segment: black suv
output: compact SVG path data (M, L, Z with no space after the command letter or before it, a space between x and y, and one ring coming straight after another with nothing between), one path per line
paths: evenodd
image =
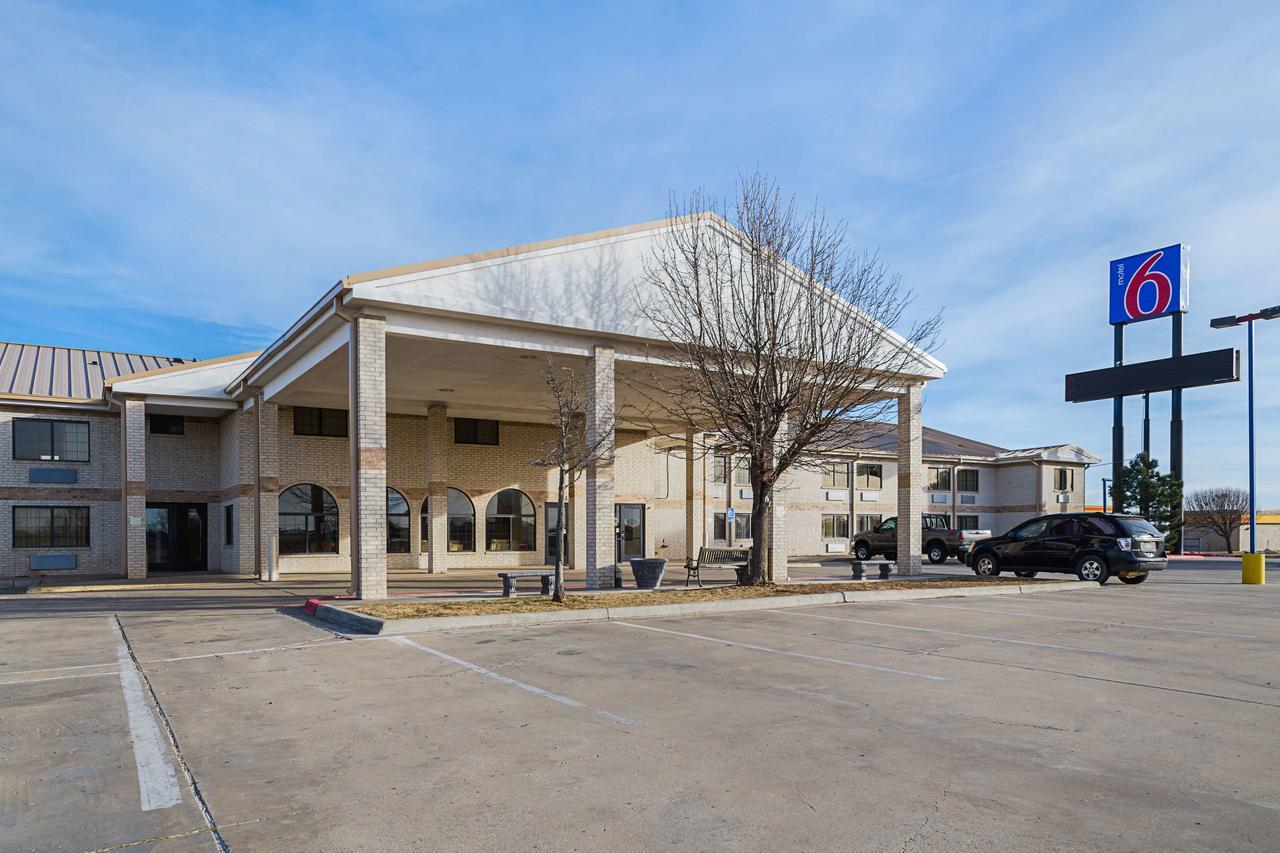
M1142 583L1151 571L1164 570L1167 565L1164 536L1153 524L1138 516L1095 513L1072 513L1043 516L1024 522L1003 535L976 542L965 561L978 576L995 576L1008 569L1019 577L1034 577L1039 571L1073 573L1080 579L1105 584L1113 574L1129 585Z

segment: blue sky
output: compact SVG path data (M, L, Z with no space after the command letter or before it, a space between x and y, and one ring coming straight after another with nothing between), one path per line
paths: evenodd
M1187 351L1243 344L1243 332L1209 331L1210 317L1280 303L1280 282L1272 269L1280 244L1280 62L1280 7L1269 3L582 3L408 3L31 4L6 0L0 35L0 339L202 357L247 350L269 341L342 274L658 218L671 191L728 191L740 170L763 169L803 200L816 199L848 224L852 243L878 252L917 293L921 313L944 307L948 376L927 390L925 418L933 426L1010 447L1076 442L1103 458L1109 454L1110 404L1063 404L1062 374L1108 365L1107 260L1179 241L1191 245L1193 277ZM1244 387L1232 385L1186 393L1187 486L1245 483ZM1279 322L1260 327L1259 478L1265 503L1280 507ZM1166 356L1169 323L1131 326L1131 359ZM1167 458L1168 394L1153 401L1155 456ZM1139 449L1140 401L1129 403L1130 453ZM1095 502L1101 468L1088 477Z

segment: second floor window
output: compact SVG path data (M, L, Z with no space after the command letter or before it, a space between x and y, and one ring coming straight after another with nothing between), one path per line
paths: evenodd
M713 457L712 472L712 484L723 484L727 483L727 475L729 463L729 457L725 455L717 455Z
M859 464L857 467L857 484L858 488L863 489L878 490L882 488L883 472L883 467L879 464Z
M90 457L89 423L84 421L64 421L20 418L13 421L13 459L18 460L49 461L69 461L88 462Z
M1074 470L1067 468L1057 468L1055 471L1055 489L1058 491L1072 491L1074 488Z
M928 490L946 491L951 489L951 469L944 467L928 467Z
M183 435L185 430L185 418L180 415L166 415L154 414L149 416L149 432L153 434L174 435Z
M734 485L742 487L750 487L751 483L749 463L749 459L745 457L740 457L735 460L734 471Z
M976 469L959 469L957 472L957 487L959 491L968 492L975 492L979 491L979 471Z
M347 437L348 433L348 412L344 410L309 407L295 407L293 411L294 434L301 436Z
M499 430L498 421L463 418L454 418L454 444L486 445L495 446L499 444Z
M822 467L822 488L827 489L846 489L849 485L849 468L847 462L823 462Z

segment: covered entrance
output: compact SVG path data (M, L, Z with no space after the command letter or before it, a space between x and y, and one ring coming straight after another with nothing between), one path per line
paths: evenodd
M207 571L207 504L148 503L146 509L146 547L148 572L165 571Z
M633 559L644 557L644 542L645 508L643 504L633 503L615 504L616 563L623 563Z

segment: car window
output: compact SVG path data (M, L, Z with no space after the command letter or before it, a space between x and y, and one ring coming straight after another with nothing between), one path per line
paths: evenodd
M1113 536L1117 533L1110 522L1105 519L1097 517L1083 519L1084 534L1089 535Z
M879 528L880 532L885 532L894 531L896 528L896 518L891 518L882 522Z
M1048 524L1048 520L1042 519L1028 522L1012 531L1010 537L1017 539L1028 539L1040 537L1044 532Z
M1081 531L1081 526L1076 518L1067 518L1055 522L1050 528L1047 535L1053 537L1067 537L1079 535Z
M1149 535L1159 537L1163 535L1155 526L1148 521L1144 519L1136 517L1122 517L1115 519L1127 533L1134 535Z

